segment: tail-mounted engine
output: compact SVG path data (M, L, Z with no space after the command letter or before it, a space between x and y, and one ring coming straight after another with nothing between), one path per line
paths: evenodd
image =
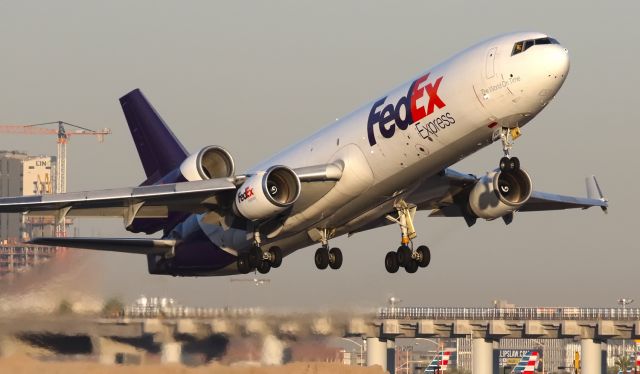
M529 176L522 168L517 170L508 172L494 171L481 178L472 189L469 196L469 207L471 212L479 218L490 220L499 218L513 212L521 207L530 198L532 191L532 184Z
M269 218L283 211L288 207L295 203L299 196L301 188L300 180L294 171L287 167L283 166L275 166L270 168L265 172L258 173L247 178L245 182L239 187L235 201L235 209L242 216L250 220L259 220Z
M234 164L233 159L229 153L223 148L218 146L207 146L196 153L192 154L181 163L180 168L180 172L185 179L189 181L205 180L209 179L218 178L230 177L234 175Z

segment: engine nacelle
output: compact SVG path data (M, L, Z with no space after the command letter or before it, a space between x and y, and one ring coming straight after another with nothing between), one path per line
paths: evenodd
M506 172L494 171L481 178L472 189L469 196L469 207L472 213L479 218L490 220L502 217L516 210L526 203L530 197L532 192L532 184L529 176L524 170L520 169L512 172Z
M235 202L235 210L242 216L250 220L258 220L271 217L283 211L288 207L295 203L300 194L301 187L300 180L293 170L284 166L275 166L270 168L265 172L260 172L247 178L238 190Z
M234 164L233 159L229 153L223 148L218 146L208 146L203 148L198 152L192 154L181 163L180 168L180 173L189 181L207 180L208 179L230 177L234 175Z

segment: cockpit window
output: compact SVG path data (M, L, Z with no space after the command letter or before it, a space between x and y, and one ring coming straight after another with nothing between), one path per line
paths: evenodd
M556 39L548 37L544 37L542 38L534 39L522 41L515 43L512 52L512 56L520 53L525 51L531 47L535 45L554 44L560 44Z
M539 38L534 40L535 45L544 44L551 44L550 38Z
M534 40L528 40L524 42L524 51L525 51L534 45Z
M512 52L512 56L513 55L517 54L523 51L524 41L521 41L516 43L515 44Z

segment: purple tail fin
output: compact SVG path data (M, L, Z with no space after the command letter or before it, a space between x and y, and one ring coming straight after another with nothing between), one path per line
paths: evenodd
M188 156L186 150L145 97L139 89L135 89L119 99L123 110L146 175L148 179L142 184L152 184L171 171L177 168Z

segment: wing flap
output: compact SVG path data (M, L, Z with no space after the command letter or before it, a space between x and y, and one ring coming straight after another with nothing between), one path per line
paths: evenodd
M39 245L75 248L138 254L166 254L172 252L176 242L175 240L147 239L135 238L98 238L78 237L70 238L48 237L34 238L28 243Z

